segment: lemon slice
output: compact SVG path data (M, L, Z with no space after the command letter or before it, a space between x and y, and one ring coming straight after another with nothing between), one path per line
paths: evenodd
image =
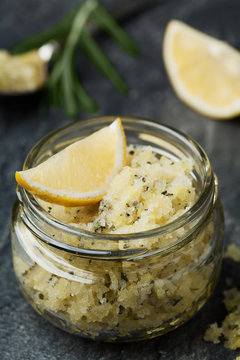
M197 111L207 116L222 119L232 118L240 113L240 53L235 49L226 43L205 34L177 20L172 20L168 25L164 35L163 48L163 58L167 72L173 87L181 100Z
M102 199L113 179L126 163L126 142L124 130L120 119L117 119L110 125L96 132L91 135L72 144L32 169L16 172L15 176L18 184L31 192L43 200L66 206L78 206L97 202Z

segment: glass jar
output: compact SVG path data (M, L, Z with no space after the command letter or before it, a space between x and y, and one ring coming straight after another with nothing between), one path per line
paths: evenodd
M105 341L129 341L153 338L176 328L188 320L200 310L212 293L220 272L223 248L223 213L218 197L218 184L207 155L197 143L187 136L169 127L144 119L123 117L122 121L125 129L128 144L143 145L151 145L156 152L173 160L190 159L194 165L191 175L197 194L197 199L194 205L178 218L164 226L143 232L120 235L95 233L80 229L56 219L43 208L35 197L22 188L17 187L17 200L13 208L12 221L12 247L14 268L20 288L27 299L37 312L59 327L71 333L88 338ZM71 143L111 123L115 117L102 117L74 123L49 134L33 147L25 161L23 169L31 168Z

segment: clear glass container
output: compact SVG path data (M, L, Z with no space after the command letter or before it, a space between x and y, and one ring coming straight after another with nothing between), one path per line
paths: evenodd
M176 328L190 319L205 303L212 293L220 272L223 248L223 213L218 197L218 184L207 156L200 146L187 136L172 128L144 119L125 117L122 118L128 144L143 145L151 145L156 152L173 160L190 159L193 163L192 179L197 192L197 202L178 218L164 226L144 232L119 235L95 233L79 229L58 220L41 207L36 198L22 188L17 187L17 200L13 208L12 221L12 247L14 268L20 288L27 299L37 312L57 326L69 332L84 337L104 341L130 341L146 339L158 336ZM115 117L102 117L74 123L51 133L35 145L26 158L23 168L27 169L36 165L74 141L88 135L112 122Z

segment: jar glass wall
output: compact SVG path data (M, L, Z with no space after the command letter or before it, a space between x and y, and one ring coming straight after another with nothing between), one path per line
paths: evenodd
M89 338L107 341L129 341L150 338L166 333L189 320L204 304L210 296L218 278L221 265L223 245L223 216L217 193L217 181L205 152L192 140L174 129L142 119L128 118L122 118L128 143L136 145L151 145L154 151L175 161L190 159L194 165L191 175L197 194L197 199L194 205L178 218L164 226L143 232L128 234L108 234L94 233L80 229L56 219L43 209L36 198L21 188L17 188L17 197L12 216L12 244L14 268L21 290L34 308L42 315L59 327L72 333ZM30 152L24 164L24 170L39 163L77 139L88 135L113 121L114 117L103 117L75 123L54 132L41 140Z

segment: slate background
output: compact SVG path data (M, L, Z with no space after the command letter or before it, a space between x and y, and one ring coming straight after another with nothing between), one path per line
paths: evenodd
M14 170L20 169L26 155L35 142L49 131L69 122L62 112L51 108L43 113L41 105L41 94L20 98L0 98L0 227L1 231L0 242L0 359L10 360L99 359L126 359L153 360L157 359L180 360L231 360L240 354L240 350L234 352L224 349L223 344L215 345L204 342L202 337L208 324L214 321L221 321L226 314L222 301L222 291L226 288L225 279L232 278L235 285L240 288L240 266L230 260L224 259L220 282L212 298L197 316L184 326L162 337L140 343L120 344L106 344L89 341L69 335L51 325L34 312L25 300L19 290L12 269L9 220L15 193ZM148 117L177 128L191 136L201 144L209 155L220 183L220 195L224 207L226 220L225 242L240 244L240 223L239 219L240 207L240 123L239 118L229 121L217 121L201 116L187 107L177 99L168 81L162 62L161 51L163 32L168 21L173 18L177 18L197 28L226 41L240 50L240 4L238 0L178 0L163 1L159 0L159 5L127 21L124 25L140 47L141 55L138 59L127 56L106 36L99 37L99 42L111 58L114 64L125 77L131 89L129 97L122 96L83 58L79 56L79 70L83 84L100 105L99 115L119 114ZM27 0L0 0L0 47L8 49L26 36L46 28L79 3L77 0L51 0L47 1ZM118 0L107 0L102 3L106 5L112 4ZM79 119L87 118L87 114L81 113Z

